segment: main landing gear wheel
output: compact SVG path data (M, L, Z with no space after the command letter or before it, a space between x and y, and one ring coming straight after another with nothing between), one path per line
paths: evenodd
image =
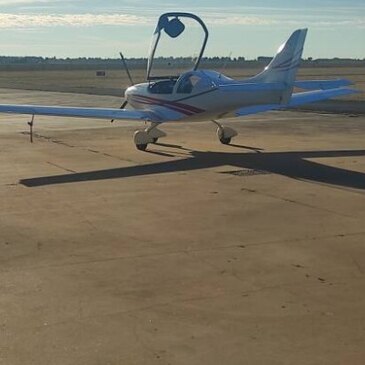
M162 131L157 128L158 124L156 123L152 123L151 126L141 131L136 131L134 134L134 142L136 146L137 149L141 151L145 151L149 143L155 143L159 140L158 139L166 136L166 134Z
M230 144L231 140L231 137L226 138L222 137L219 138L219 139L222 144L226 145Z
M232 138L236 136L237 134L237 132L233 129L229 127L224 127L219 123L214 120L211 121L218 126L217 131L217 136L219 140L222 144L226 145L230 144Z
M147 147L148 144L139 144L135 146L137 147L136 148L141 151L145 151Z
M145 151L149 143L152 143L152 139L148 134L146 131L136 131L134 134L134 142L135 144L137 149L141 151Z

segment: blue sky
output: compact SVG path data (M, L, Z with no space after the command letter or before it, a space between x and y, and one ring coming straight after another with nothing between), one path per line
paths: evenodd
M251 59L261 55L273 55L281 43L286 40L292 31L301 27L309 27L304 57L344 57L365 58L365 0L295 0L259 0L254 2L246 0L212 0L208 1L186 0L182 1L138 0L0 0L0 34L2 55L34 55L68 57L88 56L107 57L116 57L121 50L129 57L146 56L154 27L158 17L161 13L169 11L187 11L196 13L205 21L210 31L210 38L206 52L208 56L220 55L244 56ZM179 54L178 50L170 48L170 55Z

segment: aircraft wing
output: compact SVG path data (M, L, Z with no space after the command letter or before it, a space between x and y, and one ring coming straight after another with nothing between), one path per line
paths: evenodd
M71 117L92 118L112 120L128 120L145 121L162 122L161 118L152 112L123 109L111 108L74 107L52 106L26 105L0 104L0 113L22 114L37 115L45 115L61 117Z
M241 116L259 113L264 112L271 110L283 110L288 109L309 103L326 100L335 97L353 94L359 92L357 90L346 88L339 88L335 89L323 90L318 90L302 92L293 94L289 103L285 105L275 104L268 104L246 107L241 108L235 111L235 116Z

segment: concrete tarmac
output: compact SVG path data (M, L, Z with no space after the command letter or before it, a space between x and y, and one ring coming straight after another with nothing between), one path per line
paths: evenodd
M231 146L223 146L217 140L213 123L203 123L162 126L168 136L145 152L136 151L132 139L133 131L144 125L118 122L111 125L104 121L38 117L35 126L35 143L30 144L26 116L0 115L0 365L26 365L205 364L296 364L361 365L365 357L365 117L297 112L273 112L226 122L240 133ZM119 106L119 98L1 89L1 102L74 105Z

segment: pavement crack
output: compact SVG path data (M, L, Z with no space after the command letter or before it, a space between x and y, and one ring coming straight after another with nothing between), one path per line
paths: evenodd
M51 137L42 135L38 133L33 133L33 137L38 139L41 140L45 140L49 142L61 145L72 148L77 147L61 140L54 139ZM30 135L30 133L28 132L21 132L21 134L26 135Z
M361 275L364 275L364 272L361 266L356 259L352 258L352 260L358 270Z
M18 270L41 270L49 268L61 268L80 265L91 264L96 264L106 262L110 262L122 260L131 260L149 258L161 256L165 256L182 254L189 255L192 253L206 252L210 251L231 249L235 248L240 249L242 245L235 243L235 244L223 246L209 247L187 250L179 250L146 254L108 257L83 260L52 264L45 265L29 266L27 267L23 266ZM365 235L365 232L355 232L353 233L317 236L294 239L285 239L259 242L255 243L249 243L245 244L246 249L254 248L265 245L270 245L291 243L293 244L301 242L312 241L334 238L342 238ZM205 262L215 269L219 270L218 266ZM11 272L13 270L7 270L1 269L1 273ZM90 225L92 225L89 221Z
M51 139L50 141L53 143L61 145L72 148L75 148L76 146L69 144L60 140L55 140Z
M108 153L97 150L92 149L90 148L85 149L89 152L96 154L98 154L102 156L109 157L120 161L124 161L130 163L136 164L137 162L130 159L122 158L118 156L112 155Z
M90 148L74 145L71 144L66 142L36 133L34 133L32 137L59 145L71 148L78 148L81 150L89 152L103 156L130 163L136 164L137 162L131 159L124 158L117 156L104 152ZM25 135L29 135L31 133L27 132L21 132L21 134ZM66 171L75 172L66 169L62 169Z
M233 268L229 271L227 270L223 270L222 272L222 267L215 265L201 257L197 256L193 256L190 254L194 252L190 251L185 251L186 255L195 260L208 266L213 269L217 272L226 273L237 280L241 282L244 282L244 280L238 275L237 274Z
M358 218L354 216L346 214L331 210L332 209L323 208L310 204L304 203L293 199L277 196L273 194L261 192L259 191L245 188L241 188L241 191L243 191L251 193L256 193L260 195L264 196L283 201L289 203L294 204L313 209L323 211L340 216L348 218Z
M50 165L58 168L64 171L73 173L77 173L77 171L70 169L64 167L54 163L47 161L46 163Z

